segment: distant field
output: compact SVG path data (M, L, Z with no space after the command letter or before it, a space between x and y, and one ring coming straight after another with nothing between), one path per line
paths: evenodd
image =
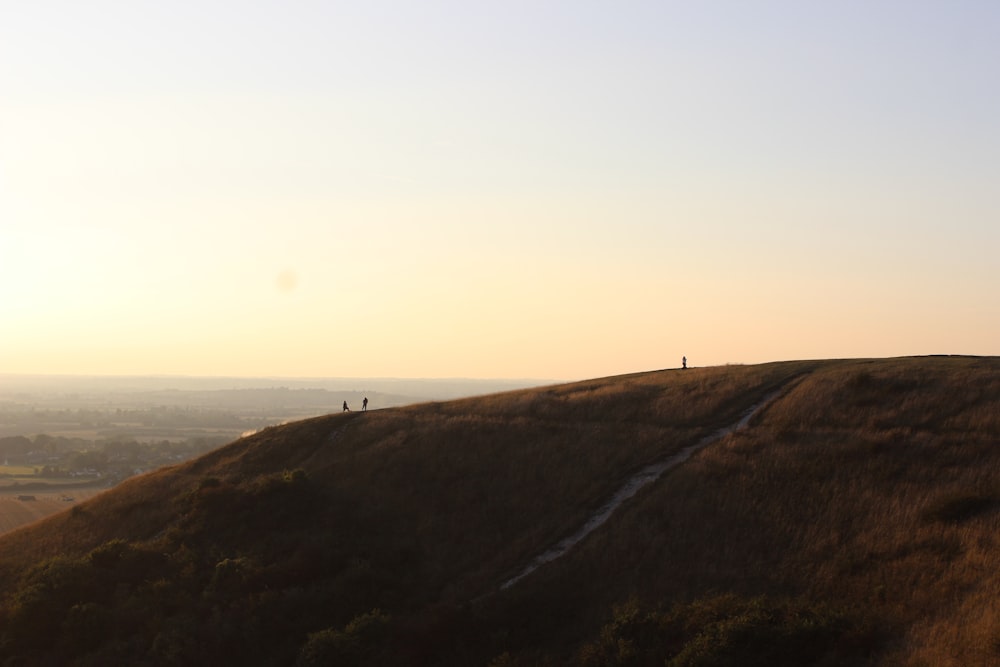
M10 476L33 476L36 466L26 465L2 465L0 468L0 483Z
M14 489L18 487L46 492L51 490L46 488L39 488L39 486L46 486L53 487L51 491L57 491L67 488L98 486L104 482L101 478L91 477L74 478L63 476L49 477L32 474L33 467L23 467L26 472L12 472L18 466L0 466L0 493L9 488Z
M0 494L9 495L16 495L24 493L39 493L46 494L51 493L71 495L75 495L77 490L89 488L111 488L101 478L91 478L86 481L80 481L69 483L63 478L53 478L28 476L16 478L0 478Z
M0 489L0 534L6 533L46 517L71 508L76 504L108 489L100 486L93 486L59 490L33 491L7 487ZM35 500L18 500L19 495L33 496Z

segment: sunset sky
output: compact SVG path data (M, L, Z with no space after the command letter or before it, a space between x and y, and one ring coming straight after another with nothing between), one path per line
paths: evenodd
M791 359L932 354L1000 354L1000 7L994 0L783 2L410 1L38 1L0 3L0 373L223 375L227 376L540 378L567 380L678 366L683 355L695 366Z

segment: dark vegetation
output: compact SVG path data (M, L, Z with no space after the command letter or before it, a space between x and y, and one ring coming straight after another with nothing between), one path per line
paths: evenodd
M1000 360L989 358L921 358L868 361L803 362L652 372L448 402L320 417L268 429L185 463L133 478L71 510L0 538L0 660L9 664L432 665L971 665L1000 663ZM573 550L503 592L498 587L544 549L574 531L634 472L727 425L778 387L785 391L745 429L716 442L633 498Z

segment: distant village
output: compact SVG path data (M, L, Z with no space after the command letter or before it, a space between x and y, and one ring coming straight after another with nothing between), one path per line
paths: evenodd
M174 464L194 457L232 441L244 434L281 421L281 417L243 411L181 406L156 406L140 408L57 408L7 404L0 407L0 485L45 481L62 484L74 482L112 486L126 478L166 465Z
M200 437L179 441L140 442L135 440L89 440L40 434L33 436L11 436L0 438L0 455L1 459L0 480L27 482L36 481L83 482L90 481L111 487L126 478L149 470L187 460L233 440L226 436Z

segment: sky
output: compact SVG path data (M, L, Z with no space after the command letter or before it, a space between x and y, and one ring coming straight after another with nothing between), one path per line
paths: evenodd
M1000 355L1000 4L992 0L688 1L320 1L0 0L0 373L321 377L433 377L578 379L673 367L782 360L934 354Z

